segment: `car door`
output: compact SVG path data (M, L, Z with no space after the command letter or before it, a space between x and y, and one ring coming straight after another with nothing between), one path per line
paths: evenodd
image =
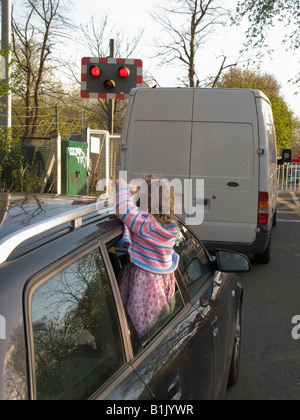
M213 350L214 373L213 374L213 399L222 399L226 389L233 345L236 310L236 282L235 277L231 274L226 274L216 270L216 266L213 264L204 247L186 227L182 225L181 230L182 234L186 236L188 245L181 255L179 267L183 274L183 283L186 288L192 304L206 320L211 335Z
M67 257L65 261L51 267L29 281L25 294L25 303L29 369L30 399L53 400L62 399L73 400L94 398L105 399L149 399L151 395L128 361L128 353L123 342L122 329L110 283L98 244L93 244L91 248Z
M214 284L213 313L213 319L211 324L213 340L214 358L214 399L220 399L224 398L225 392L227 387L228 377L233 348L234 336L234 330L236 315L236 285L232 275L218 272L215 276Z
M185 246L183 251L178 250L181 256L180 259L179 268L182 278L182 283L187 293L189 299L196 311L195 323L201 322L205 327L207 341L210 337L213 353L213 377L211 381L210 393L205 396L211 399L216 398L216 379L219 380L219 376L216 373L216 353L217 347L215 341L219 331L218 319L223 303L220 293L221 277L221 272L215 271L215 267L212 263L211 259L203 246L185 225L180 224L181 235L185 237ZM199 398L206 398L203 395L199 395ZM203 337L200 336L198 338L200 342Z
M212 347L210 333L205 320L199 318L199 313L189 303L160 334L149 343L142 353L141 353L133 360L133 368L150 390L155 399L166 400L210 399L212 395L213 377L213 368Z
M134 370L147 386L154 398L163 400L194 399L211 399L213 395L213 351L210 324L210 309L207 304L212 292L212 284L209 273L204 273L201 284L198 281L198 287L192 286L195 297L199 303L198 307L189 302L188 294L184 282L186 278L202 277L203 271L197 273L197 256L200 250L191 234L185 234L189 231L185 227L186 231L180 231L176 240L175 251L180 254L180 267L176 273L176 291L174 296L149 325L147 335L141 343L141 346L133 345L133 355L132 366ZM123 251L117 248L111 239L107 245L109 253L109 259L112 263L116 277L120 267L120 260L124 259ZM131 327L131 338L137 337ZM119 260L115 257L119 255Z

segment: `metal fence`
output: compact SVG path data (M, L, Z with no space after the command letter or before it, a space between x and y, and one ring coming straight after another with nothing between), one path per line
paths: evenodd
M22 147L27 161L31 160L34 155L35 162L34 169L39 178L39 190L34 192L48 192L61 194L61 161L61 141L59 135L54 135L48 139L39 139L23 142ZM115 179L117 175L117 169L120 164L119 148L120 136L109 136L109 142L100 142L100 148L97 154L92 153L92 147L89 148L90 171L87 183L87 193L95 193L96 189L96 185L99 180L104 178ZM291 163L293 164L279 165L277 173L278 187L280 191L289 191L300 192L300 163Z
M60 194L61 190L60 191L61 180L60 176L61 154L61 139L59 134L53 133L50 138L44 138L26 139L21 142L22 153L25 159L25 164L29 165L32 177L36 179L36 191L31 191L38 193L48 193L48 192Z
M0 192L13 192L36 193L54 192L59 194L59 189L60 181L59 177L60 159L60 136L55 135L48 138L28 138L19 140L12 137L8 131L0 134Z
M31 139L22 142L22 153L26 161L31 167L32 175L38 180L36 190L30 192L43 193L50 193L61 194L61 187L63 182L62 175L62 166L66 163L62 161L61 146L61 138L59 134L53 134L51 138L47 139ZM115 179L118 166L119 166L119 150L120 136L106 136L104 131L91 131L89 138L88 156L89 164L86 194L93 195L97 194L96 188L97 182L101 179ZM96 151L91 142L92 138L96 147ZM99 140L98 144L95 140Z
M117 168L119 167L120 163L119 149L120 139L120 135L110 135L107 131L95 130L88 130L87 135L87 139L89 146L89 172L88 187L87 194L92 195L97 194L97 185L99 180L114 180L116 177Z
M289 191L300 192L300 164L298 163L291 163L293 164L286 165L282 165L278 166L278 171L277 175L278 181L278 186L280 191Z

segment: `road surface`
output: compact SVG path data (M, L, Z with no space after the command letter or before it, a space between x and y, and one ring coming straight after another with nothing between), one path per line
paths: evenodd
M291 322L296 315L300 318L300 193L280 192L277 220L277 224L272 233L272 259L270 265L260 265L252 262L252 269L250 273L238 277L244 289L243 326L240 382L234 387L227 390L226 400L300 400L300 339L294 340L292 332L296 325Z

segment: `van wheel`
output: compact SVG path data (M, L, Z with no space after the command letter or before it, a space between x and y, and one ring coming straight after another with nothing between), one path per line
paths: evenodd
M235 332L234 342L233 349L231 364L230 369L228 381L228 387L234 386L238 381L239 379L240 364L241 348L241 304L240 306L237 315L236 319Z
M256 263L267 264L270 262L271 258L271 237L270 237L268 245L265 251L261 254L255 254L255 261Z

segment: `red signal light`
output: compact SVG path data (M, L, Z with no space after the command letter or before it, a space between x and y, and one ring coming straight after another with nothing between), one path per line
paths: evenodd
M126 67L120 67L118 71L120 77L122 78L126 78L130 76L130 70Z
M100 70L97 66L92 66L94 67L91 67L90 71L91 75L95 77L99 77L101 75L101 71Z

